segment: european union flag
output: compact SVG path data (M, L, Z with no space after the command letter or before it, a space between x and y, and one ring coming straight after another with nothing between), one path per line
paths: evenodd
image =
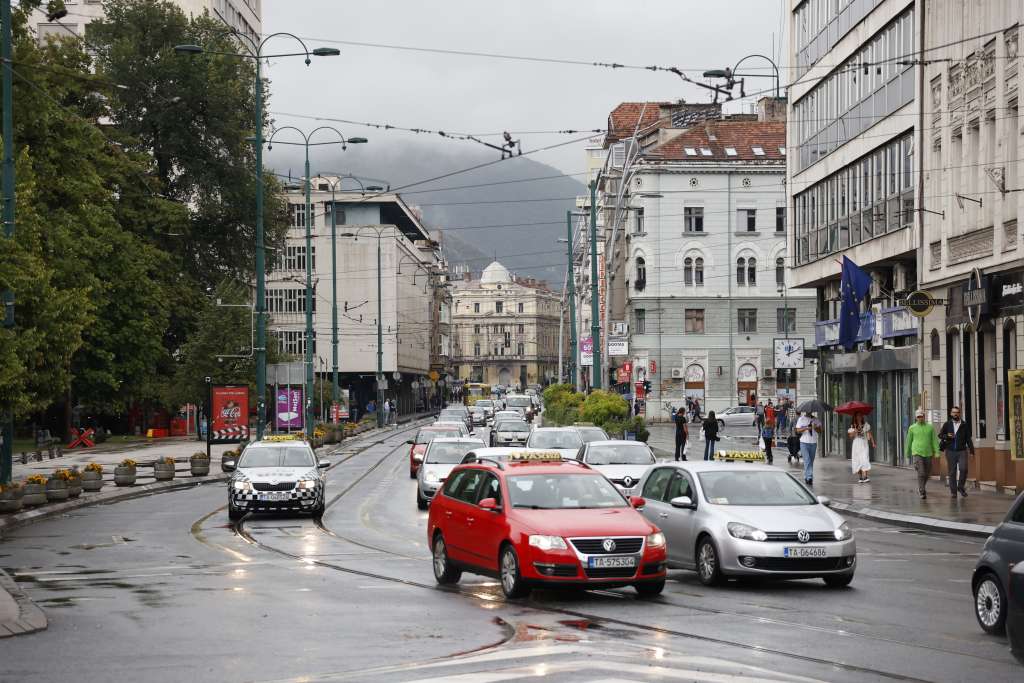
M842 264L841 285L841 304L839 326L839 342L848 352L855 347L860 325L860 302L868 295L872 281L870 275L844 255Z

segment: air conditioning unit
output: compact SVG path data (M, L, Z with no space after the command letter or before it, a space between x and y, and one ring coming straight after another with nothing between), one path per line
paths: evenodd
M684 376L684 368L671 368L671 379L682 379Z
M763 377L766 379L774 379L775 377L775 371L772 369L764 369L763 372Z

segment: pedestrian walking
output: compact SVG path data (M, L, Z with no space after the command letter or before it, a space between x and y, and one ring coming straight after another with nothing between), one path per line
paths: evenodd
M383 413L383 425L390 425L390 414L391 410L390 405L390 399L385 399L382 407Z
M766 422L772 422L774 425L776 422L776 410L772 403L773 402L769 399L765 407L765 418Z
M931 473L933 458L938 457L940 452L939 441L933 425L926 421L925 411L920 408L916 412L916 421L908 429L906 440L905 452L912 457L917 475L919 494L922 500L927 498L926 485Z
M701 408L699 400L695 398L693 401L693 423L699 423L701 419L700 417L701 413Z
M955 405L950 411L950 418L942 427L938 436L941 449L945 451L947 466L947 477L952 499L956 499L958 491L963 497L968 497L965 488L968 470L968 452L974 456L974 448L970 424L961 421L961 409Z
M765 420L765 408L762 402L759 401L756 406L755 415L754 425L758 428L759 431L763 428Z
M705 441L704 461L714 460L715 446L717 439L719 426L714 411L709 411L707 419L703 421L702 429Z
M773 465L773 456L772 449L774 444L775 428L775 420L766 418L765 423L760 435L761 447L765 455L765 459L768 465Z
M869 472L871 468L869 445L872 449L876 447L870 424L866 422L864 414L858 413L853 415L851 426L848 430L848 436L852 439L851 452L851 463L852 471L858 475L858 483L865 483L870 481Z
M391 423L397 427L398 421L398 409L397 404L393 399L389 401L390 405L390 409Z
M813 486L813 466L816 453L818 434L821 430L821 423L812 412L804 412L796 422L795 429L800 438L800 453L804 463L804 480L808 485Z
M687 413L681 408L674 413L673 418L675 422L675 461L687 461L687 455L688 443Z

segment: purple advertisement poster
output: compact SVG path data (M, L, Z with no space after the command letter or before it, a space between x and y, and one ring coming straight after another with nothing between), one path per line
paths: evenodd
M293 430L297 431L303 429L303 387L281 387L277 390L275 430Z

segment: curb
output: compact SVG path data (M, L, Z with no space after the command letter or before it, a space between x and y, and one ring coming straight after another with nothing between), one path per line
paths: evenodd
M20 613L16 619L0 623L0 638L4 638L33 633L47 629L48 621L42 609L32 602L11 577L0 569L0 591L4 591L11 595L18 607Z
M898 513L866 507L862 507L849 503L841 502L833 499L831 506L832 509L849 515L909 528L956 534L980 538L986 538L994 532L996 527L992 526L944 520L923 516Z

